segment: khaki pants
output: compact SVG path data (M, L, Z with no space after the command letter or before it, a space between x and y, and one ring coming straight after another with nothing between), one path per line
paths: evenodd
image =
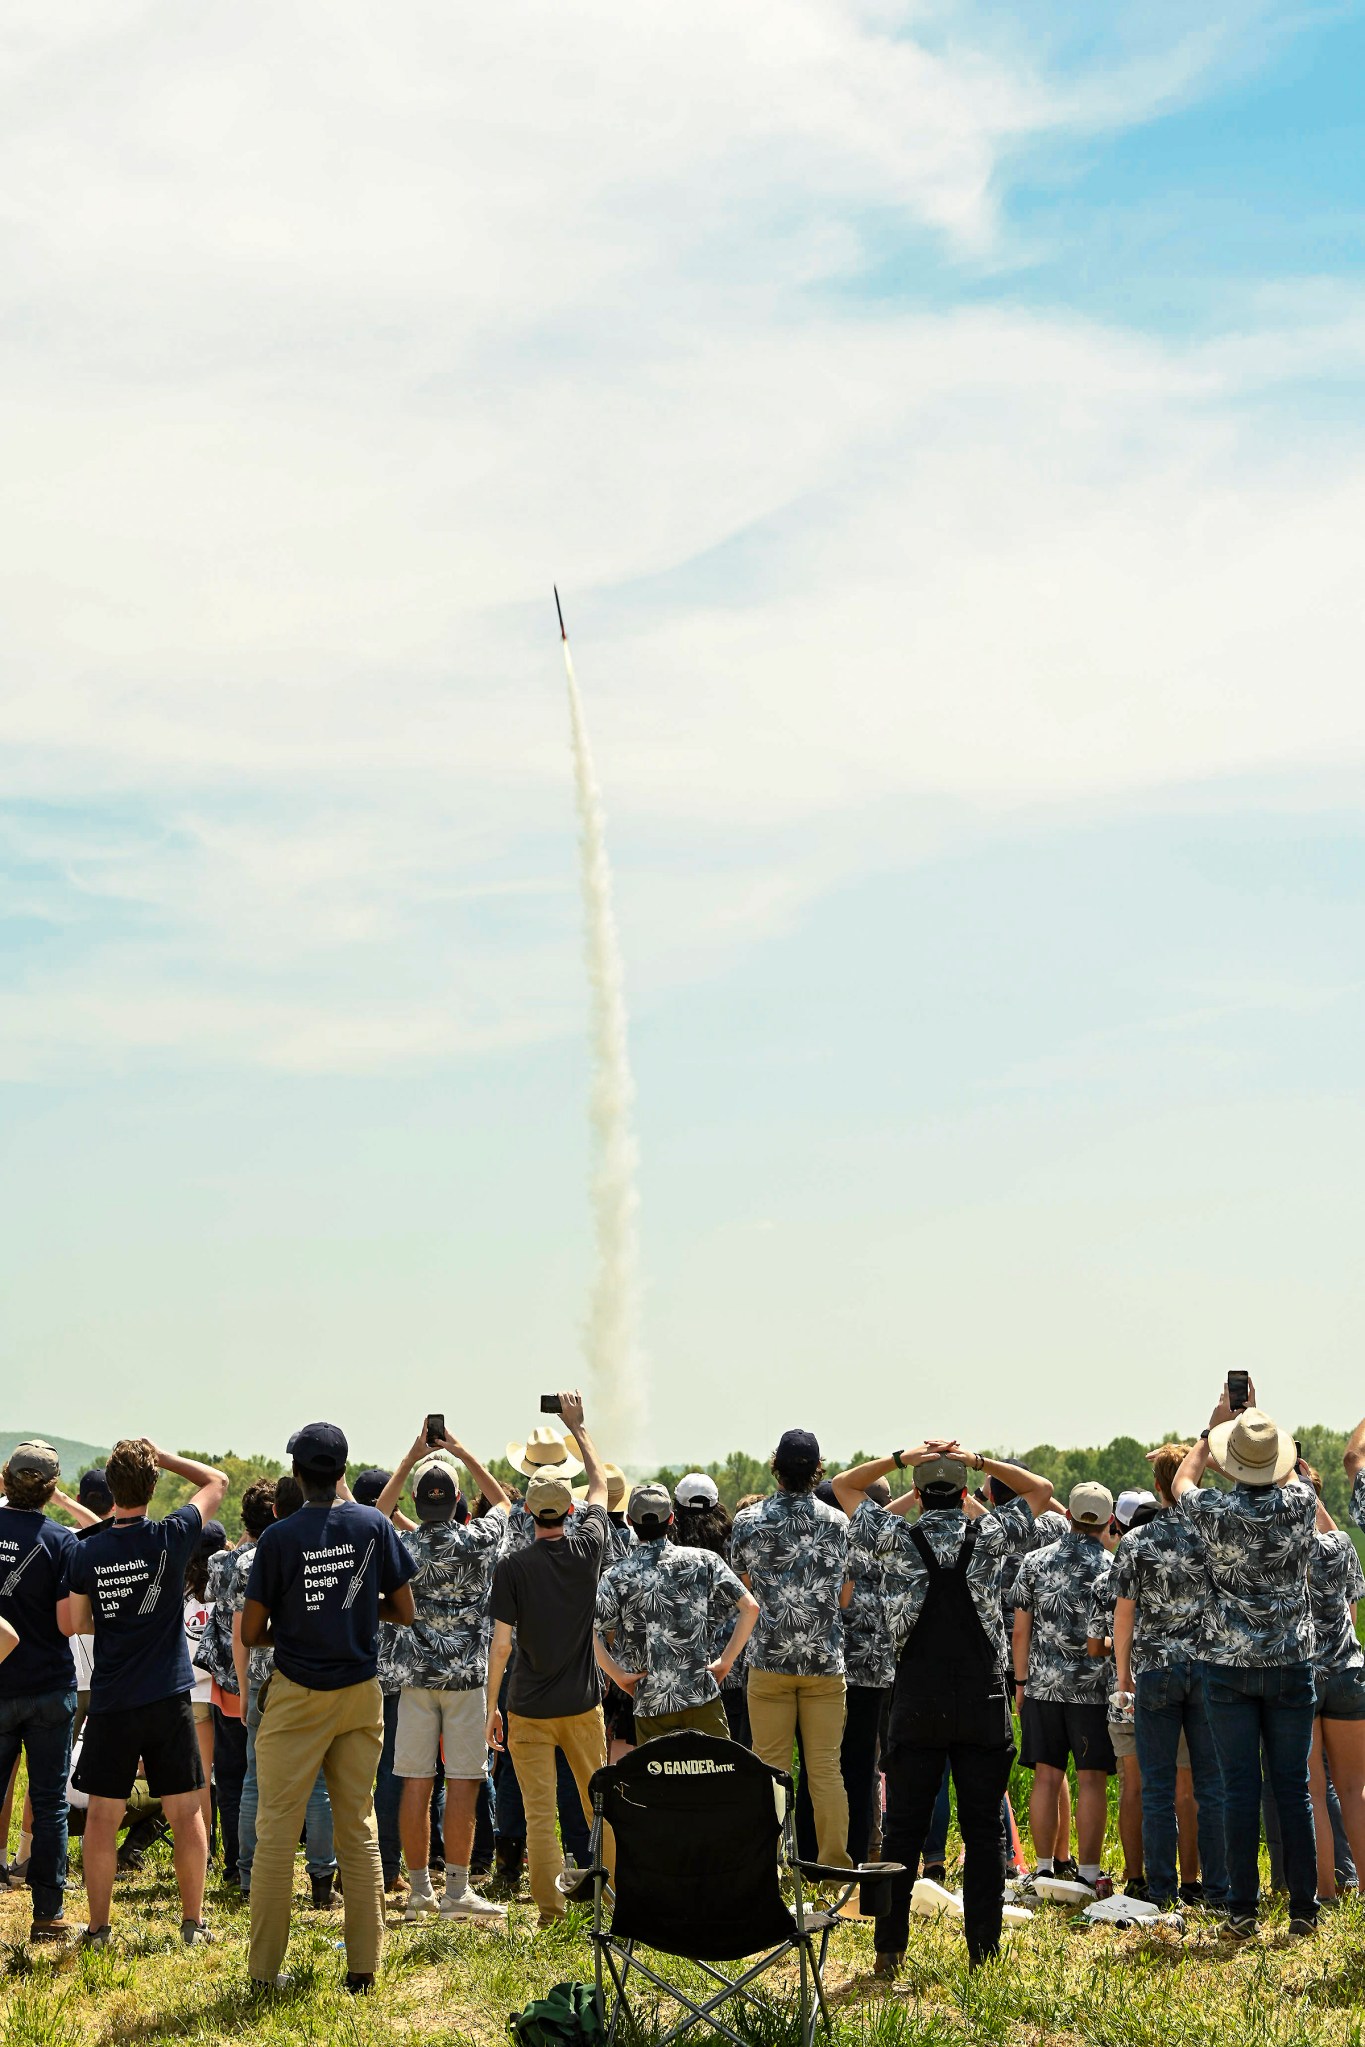
M818 1860L829 1866L848 1867L849 1806L840 1764L846 1697L844 1676L808 1676L751 1669L746 1682L753 1752L769 1766L790 1773L798 1724L816 1827Z
M295 1857L305 1812L320 1767L324 1774L332 1808L336 1855L344 1888L346 1965L352 1973L371 1975L377 1970L383 1941L383 1881L372 1793L383 1744L383 1701L377 1678L329 1692L302 1687L276 1671L271 1678L255 1746L258 1790L257 1840L252 1870L249 1974L255 1981L272 1982L281 1970L288 1941Z
M636 1746L671 1732L692 1729L727 1741L731 1739L728 1721L722 1699L718 1697L704 1704L656 1716L635 1716Z
M542 1720L509 1712L507 1723L507 1742L522 1795L526 1818L529 1879L532 1895L543 1916L564 1917L565 1902L555 1883L564 1866L557 1828L555 1748L562 1748L571 1768L589 1825L593 1816L589 1786L592 1773L606 1764L606 1745L603 1715L600 1707L588 1713ZM603 1828L601 1858L610 1873L614 1868L614 1844L610 1829Z

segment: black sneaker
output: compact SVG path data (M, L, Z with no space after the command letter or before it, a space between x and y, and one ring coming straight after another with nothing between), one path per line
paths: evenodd
M1298 1939L1306 1938L1315 1934L1318 1930L1316 1917L1292 1916L1289 1922L1289 1933L1291 1938Z
M946 1884L947 1871L945 1863L930 1863L923 1866L921 1873L926 1880L932 1881L942 1886Z
M1187 1906L1196 1906L1204 1903L1204 1887L1201 1880L1179 1884L1179 1898L1181 1903Z
M1254 1915L1235 1915L1229 1914L1222 1929L1227 1937L1240 1942L1254 1938L1257 1928L1257 1922Z
M1149 1886L1144 1876L1139 1875L1131 1878L1125 1877L1123 1885L1123 1891L1126 1896L1142 1902L1150 1902Z
M1072 1882L1081 1882L1079 1866L1075 1858L1067 1858L1059 1861L1055 1861L1052 1873L1056 1878Z
M372 1994L375 1979L372 1974L347 1971L343 1986L347 1994L354 1996Z

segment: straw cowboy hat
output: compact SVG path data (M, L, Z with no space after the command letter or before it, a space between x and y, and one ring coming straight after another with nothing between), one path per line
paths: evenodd
M624 1506L628 1484L625 1475L617 1464L606 1462L602 1468L607 1481L608 1493L607 1507L609 1512L616 1512ZM578 1505L586 1502L589 1488L585 1485L573 1488L573 1498Z
M537 1426L523 1443L510 1442L506 1447L507 1460L519 1471L528 1477L547 1469L553 1470L558 1477L580 1476L584 1469L583 1463L573 1455L564 1437L544 1426Z
M1210 1455L1223 1472L1235 1482L1253 1486L1264 1486L1283 1483L1297 1464L1297 1454L1294 1439L1283 1431L1268 1415L1256 1408L1248 1408L1231 1420L1210 1430L1208 1439Z

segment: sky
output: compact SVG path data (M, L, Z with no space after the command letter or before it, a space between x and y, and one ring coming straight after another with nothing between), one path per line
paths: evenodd
M638 1090L645 1456L702 1460L812 1426L835 1455L941 1433L1005 1449L1200 1428L1231 1365L1284 1421L1353 1424L1364 1404L1365 1279L1356 1239L1365 1188L1365 690L1365 413L1365 7L1258 0L1080 6L1079 0L695 0L688 9L273 0L191 11L162 0L10 0L0 25L0 1422L98 1441L140 1432L188 1447L270 1451L319 1413L389 1458L434 1407L479 1451L525 1436L544 1390L578 1382L592 1274L586 996L566 710L550 583L561 589L608 809Z

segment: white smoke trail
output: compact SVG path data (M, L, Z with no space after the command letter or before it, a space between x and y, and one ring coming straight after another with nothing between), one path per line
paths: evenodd
M602 801L567 637L562 642L567 675L577 807L580 827L580 876L585 918L585 953L591 997L592 1088L590 1106L593 1137L592 1195L598 1262L586 1336L587 1362L600 1421L589 1419L604 1452L622 1464L643 1453L645 1398L636 1344L638 1315L637 1179L638 1147L634 1129L635 1090L629 1060L623 968L615 916Z

